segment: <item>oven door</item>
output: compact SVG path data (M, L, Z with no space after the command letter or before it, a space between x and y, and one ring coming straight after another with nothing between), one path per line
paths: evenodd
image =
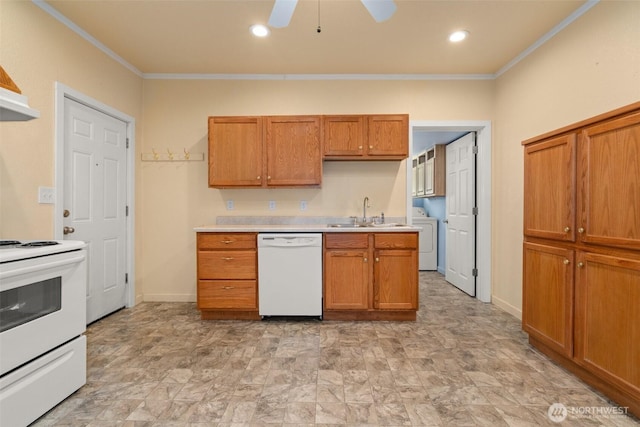
M0 376L62 344L82 334L86 328L86 249L55 254L0 264Z

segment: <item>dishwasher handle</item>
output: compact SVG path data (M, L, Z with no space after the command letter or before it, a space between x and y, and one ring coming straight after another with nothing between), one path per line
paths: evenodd
M267 235L259 235L258 241L259 247L276 247L280 248L291 247L313 247L322 245L322 235L314 236L306 236L294 235L290 236L284 235L271 236Z

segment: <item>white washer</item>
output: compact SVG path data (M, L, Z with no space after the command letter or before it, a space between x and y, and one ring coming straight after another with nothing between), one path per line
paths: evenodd
M419 235L419 270L437 270L437 237L438 219L426 216L424 209L420 208L414 208L413 213L412 225L420 228Z

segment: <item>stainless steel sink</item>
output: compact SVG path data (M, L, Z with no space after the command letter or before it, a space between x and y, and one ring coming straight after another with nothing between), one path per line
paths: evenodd
M406 226L406 224L398 223L384 223L380 224L370 223L345 224L340 223L336 223L334 224L327 224L327 227L332 228L361 228L365 227L369 228L386 228L399 227Z

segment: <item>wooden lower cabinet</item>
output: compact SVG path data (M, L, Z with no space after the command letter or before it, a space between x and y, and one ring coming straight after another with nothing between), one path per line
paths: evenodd
M197 307L201 312L201 319L259 319L258 308L257 265L257 233L197 233Z
M527 332L558 352L571 357L573 353L573 328L574 250L544 244L524 243L523 285L523 329Z
M361 319L380 320L415 320L418 304L417 233L326 233L325 238L324 275L324 318L330 320L336 319L353 320Z
M640 308L637 304L640 300L640 258L630 258L586 252L578 252L577 261L577 271L575 313L576 334L575 339L575 360L587 370L622 390L632 398L635 403L635 413L640 415Z

